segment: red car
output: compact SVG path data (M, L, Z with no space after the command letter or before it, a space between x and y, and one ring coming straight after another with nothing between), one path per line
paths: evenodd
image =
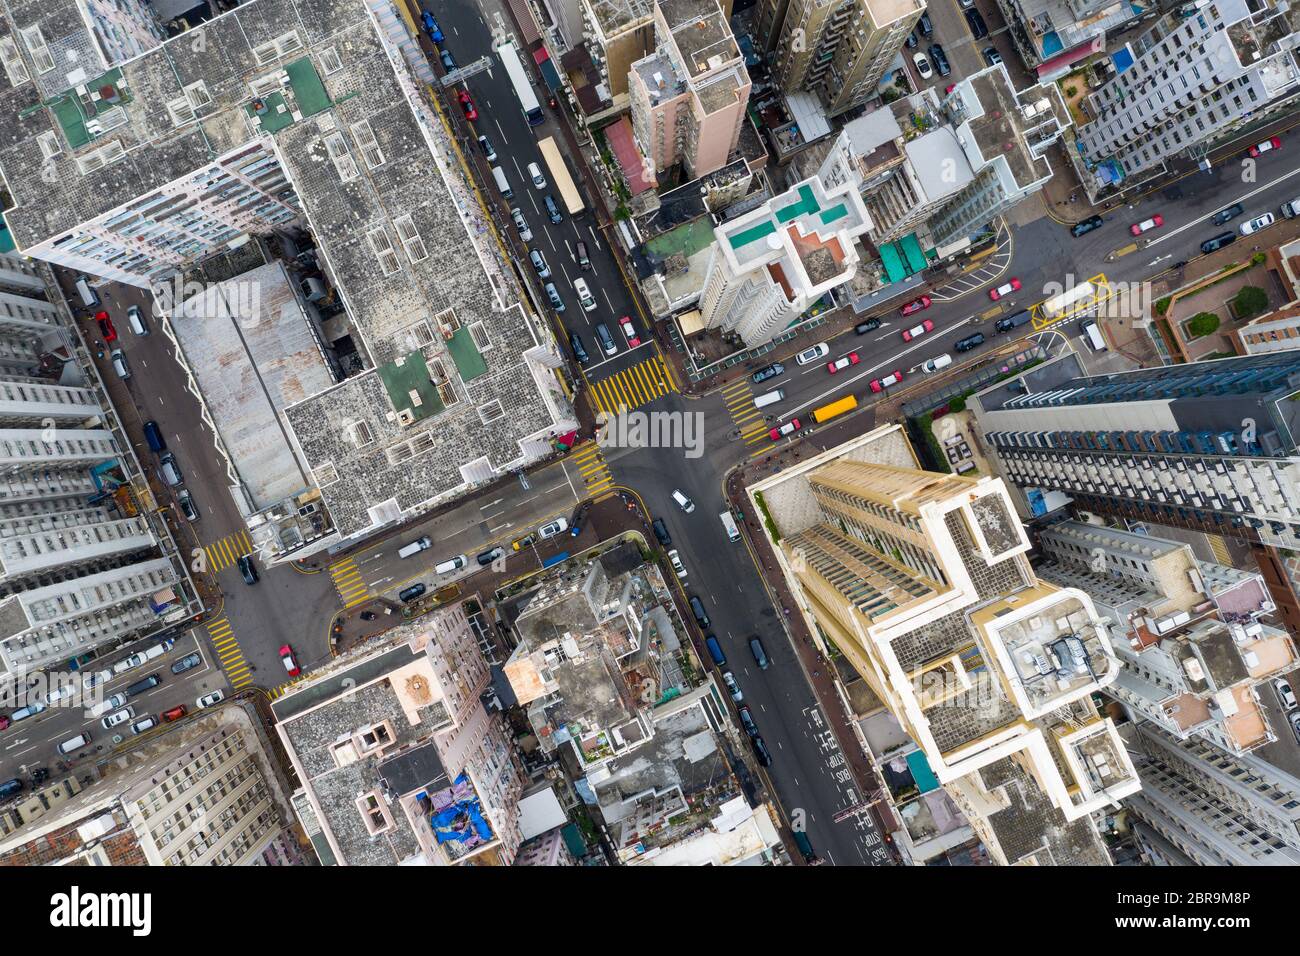
M620 320L620 326L628 342L629 346L634 348L640 345L641 341L629 316L623 316Z
M11 720L9 716L5 715L0 715L0 732L6 729L11 725Z
M471 121L475 121L480 117L476 109L469 94L466 90L462 89L457 92L457 98L467 119Z
M173 721L178 720L186 715L187 709L185 705L180 705L163 712L161 715L165 721Z
M881 392L884 388L891 387L897 384L903 380L903 373L900 369L880 379L870 381L870 388L872 392L877 393Z
M909 316L925 309L928 309L931 305L931 299L927 296L923 296L905 305L900 311L901 315L905 316Z
M933 330L935 325L932 321L927 319L920 324L902 332L901 334L904 341L909 342L914 338Z
M1131 235L1138 236L1146 231L1163 226L1164 222L1162 215L1157 214L1152 217L1139 223L1136 223L1130 226Z
M792 420L777 427L772 428L769 432L770 439L775 441L796 431L802 426L798 419L792 419Z
M859 363L860 357L857 352L851 352L846 355L834 361L827 364L827 369L829 373L833 374L843 369Z
M288 676L293 677L299 676L301 672L294 659L292 651L289 645L283 645L279 650L279 655L286 669Z
M995 301L1015 291L1020 290L1022 286L1019 279L1013 277L1010 281L1000 286L989 291L990 298Z
M1274 136L1267 140L1252 146L1249 151L1250 157L1257 157L1264 153L1281 147L1281 141L1279 137Z
M117 339L117 334L114 326L108 313L103 310L95 314L95 319L99 327L100 333L104 340L105 344L111 343Z

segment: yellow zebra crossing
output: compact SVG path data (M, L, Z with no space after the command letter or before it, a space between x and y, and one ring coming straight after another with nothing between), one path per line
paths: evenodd
M238 690L254 682L252 674L228 620L224 616L206 624L217 660L231 684L233 690Z
M753 404L754 397L748 378L741 378L723 387L722 395L728 411L740 434L740 439L747 445L768 439L769 426L765 419L765 413Z
M657 355L596 382L590 382L592 402L597 412L613 417L621 406L631 410L651 402L676 390L661 357Z
M1233 566L1231 555L1223 538L1218 535L1207 534L1209 545L1214 555L1216 562L1229 567Z
M212 572L217 572L233 565L239 556L252 553L253 547L251 540L246 531L240 530L204 547L209 567Z
M266 692L269 699L274 700L284 695L291 687L305 678L303 674L298 677L289 680L273 689Z
M593 442L582 447L575 452L572 459L591 497L595 497L608 489L614 484L614 480L598 444Z
M351 558L346 558L330 566L329 571L337 592L345 609L364 602L370 597L369 587L365 582L359 569Z

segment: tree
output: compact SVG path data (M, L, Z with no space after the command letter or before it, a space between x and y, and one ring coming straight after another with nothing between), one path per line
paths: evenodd
M1240 318L1251 318L1263 312L1268 306L1268 300L1266 292L1261 288L1253 286L1242 287L1232 301L1234 314Z
M1194 339L1211 334L1217 330L1221 323L1219 316L1211 312L1201 312L1191 318L1187 324L1187 331Z

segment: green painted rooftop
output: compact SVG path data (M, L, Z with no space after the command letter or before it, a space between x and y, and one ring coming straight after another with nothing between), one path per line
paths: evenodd
M423 355L418 351L412 351L404 359L378 367L378 372L394 408L399 411L409 410L417 421L441 412L444 406L432 381ZM413 391L419 399L418 405L412 398Z
M487 369L486 364L474 343L471 333L465 328L459 328L446 344L462 380L467 382L486 373Z
M818 212L820 208L810 185L804 184L799 187L799 200L790 205L776 211L776 217L783 225L803 214L812 214Z
M304 57L285 66L298 107L304 117L322 112L331 106L331 101L310 57Z
M772 221L768 220L740 232L729 238L734 249L738 249L776 232L777 227Z
M132 97L121 83L122 74L120 69L114 69L84 84L87 90L101 97L83 102L76 92L67 93L46 104L54 113L71 148L76 150L95 139L86 123L101 111L129 103ZM109 97L103 95L106 90L111 92Z
M673 254L681 254L688 258L709 247L714 242L714 227L708 216L701 216L700 218L684 223L653 238L646 243L647 250L657 256L663 258Z

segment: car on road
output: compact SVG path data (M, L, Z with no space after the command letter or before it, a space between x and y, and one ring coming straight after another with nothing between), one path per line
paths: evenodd
M428 10L422 11L422 22L425 30L432 42L439 44L443 42L445 38L435 18Z
M990 46L982 49L982 54L986 62L989 66L995 66L1003 62L1001 55L994 46Z
M286 644L280 647L278 653L281 660L289 677L296 677L300 675L301 671L294 657L290 646Z
M520 240L525 243L529 242L533 239L533 235L521 210L517 207L511 209L511 217L516 227Z
M590 357L579 335L570 331L568 334L571 348L577 361L584 366L590 363Z
M908 49L916 49L919 43L919 40L914 29L908 36L905 41L905 44Z
M666 548L672 544L671 536L667 529L666 525L661 518L655 518L652 522L652 530L660 544Z
M149 335L149 329L145 322L140 308L135 305L130 305L127 310L127 314L128 326L136 336L145 336Z
M497 154L489 138L485 135L480 134L477 138L478 143L485 158L489 163L495 163L498 158Z
M449 73L456 70L457 66L452 54L448 51L444 49L440 51L440 59L445 71Z
M754 383L760 383L784 373L785 369L781 363L772 363L756 371L752 374L751 378Z
M491 548L479 553L476 560L482 566L486 566L491 564L506 553L504 548L500 546L495 546Z
M931 298L923 295L903 306L900 310L901 316L909 316L929 308L932 303Z
M1292 711L1288 714L1288 720L1298 743L1300 741L1300 710Z
M199 697L196 702L196 705L200 710L214 705L225 699L224 692L219 689L207 694Z
M739 704L743 701L743 693L739 687L731 671L725 671L722 675L722 679L733 701Z
M121 708L126 704L127 696L125 692L119 692L98 703L92 705L87 709L88 717L97 718Z
M125 353L121 348L110 351L110 363L116 376L123 381L130 379L131 373L129 365Z
M1275 221L1275 216L1271 213L1266 213L1241 224L1238 228L1240 235L1247 236L1259 231L1272 225Z
M684 513L691 514L695 509L695 505L693 501L679 489L673 489L671 496Z
M580 277L573 280L573 287L576 295L583 310L588 312L593 311L597 308L597 303L591 293L588 285L584 279Z
M563 217L553 197L549 193L543 196L543 204L547 210L548 216L552 224L558 224L563 222Z
M675 548L667 552L669 562L672 567L674 572L679 579L685 579L688 574L680 557L679 553Z
M1022 287L1021 281L1017 278L1013 277L1007 282L989 291L989 296L993 301L997 301L1005 296L1021 289Z
M628 343L629 347L635 348L641 344L641 340L630 317L625 315L620 318L619 323L621 329Z
M581 269L586 271L592 268L586 243L583 239L576 242L576 260Z
M936 70L940 76L947 77L951 72L951 68L945 52L940 44L934 43L929 47L928 52Z
M1244 213L1244 207L1239 203L1225 208L1214 214L1211 221L1216 225L1222 225L1228 222L1237 216Z
M772 764L772 757L761 736L752 736L751 741L755 754L760 764L764 767L770 767Z
M829 354L830 348L828 344L824 343L820 343L802 351L796 357L796 362L800 365L806 365L824 358Z
M594 330L598 344L605 356L612 356L617 354L617 348L612 335L608 327L605 323L597 323ZM578 282L583 281L579 279Z
M764 670L768 669L770 662L760 638L754 635L749 641L749 645L753 656L760 669Z
M106 716L101 719L101 725L106 729L110 729L134 718L135 712L133 707L128 706Z
M882 392L886 388L894 386L903 380L903 373L900 369L895 371L879 379L873 380L869 383L870 390L874 393Z
M151 715L147 715L131 724L130 729L132 733L138 735L143 733L158 726L158 719Z
M1284 710L1291 710L1300 705L1288 681L1282 678L1274 679L1274 689L1280 704Z
M778 440L793 433L801 428L801 422L797 418L773 428L768 432L771 440Z
M974 39L977 40L982 39L988 35L988 27L978 10L972 7L964 11L964 16L969 25Z
M916 70L919 76L922 80L928 80L933 77L934 72L929 61L924 53L918 51L913 56L913 62Z
M529 251L529 259L537 274L542 279L548 279L551 275L551 271L546 261L543 253L539 250L534 249Z
M1207 254L1214 252L1231 244L1238 238L1236 232L1224 232L1201 243L1200 249L1202 253Z
M95 319L101 336L104 340L105 345L111 343L118 338L116 330L111 318L107 312L102 311L95 314Z
M1264 153L1281 148L1281 141L1280 137L1275 136L1249 147L1249 155L1252 157L1258 157Z
M427 589L426 585L422 583L417 583L400 591L398 596L401 601L405 603L415 600L424 594Z
M77 693L78 689L77 685L73 683L55 685L45 696L44 701L47 706L55 704L62 700L72 697Z
M566 518L560 517L544 525L538 530L539 540L545 540L560 535L570 527Z
M881 320L877 318L872 318L857 324L854 328L854 332L859 335L865 334L872 331L879 329L881 325Z
M178 492L177 496L179 505L183 514L188 521L196 521L200 519L200 515L191 493L186 488L181 488Z
M913 339L928 332L933 331L934 327L933 321L926 319L920 324L909 329L902 331L901 335L904 342L909 342Z
M859 363L860 359L859 353L855 351L849 353L834 361L827 363L827 369L830 374L834 374L839 371Z
M547 188L548 183L541 171L540 167L536 162L532 162L527 165L527 173L535 188L542 190Z
M171 665L171 670L173 674L180 674L193 668L198 666L203 662L200 653L193 653L178 660Z
M1071 235L1076 238L1080 237L1101 227L1105 223L1101 216L1094 215L1074 224L1070 228Z
M1157 214L1152 217L1130 226L1130 231L1133 236L1138 236L1149 230L1163 226L1164 222L1162 215Z
M752 738L758 737L758 729L748 706L743 706L739 708L739 712L741 723L748 735Z
M933 27L928 12L922 14L918 21L918 28L922 36L929 37L933 35Z
M184 717L187 713L187 707L184 705L179 705L166 711L161 715L164 721L170 722L178 720Z
M580 536L584 522L590 510L591 502L584 502L575 511L570 521L570 536L575 537Z
M961 352L968 351L977 347L985 341L984 335L978 332L958 340L954 344L954 350Z
M237 564L242 578L247 585L255 585L259 579L259 575L251 555L242 555L237 560Z

